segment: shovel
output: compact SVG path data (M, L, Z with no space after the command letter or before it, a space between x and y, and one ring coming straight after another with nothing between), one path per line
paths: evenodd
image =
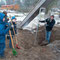
M17 54L16 50L15 50L12 37L11 32L9 29L9 34L10 36L13 49L13 51L12 52L15 57Z

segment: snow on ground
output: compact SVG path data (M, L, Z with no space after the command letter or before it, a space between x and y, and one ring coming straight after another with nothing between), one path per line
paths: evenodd
M45 19L43 13L42 16L40 17L40 14L30 22L26 27L24 27L23 29L27 29L30 30L36 28L38 26L38 24L40 24L40 25L44 25L44 23L38 23L38 20L42 19L41 20L44 20ZM17 22L19 23L17 25L20 25L20 22L22 22L26 17L28 15L28 13L12 12L11 13L9 11L8 16L16 16ZM60 19L59 18L55 18L56 21L56 25L58 23L60 24ZM42 17L42 18L41 17Z
M8 16L16 16L18 22L19 21L23 21L24 19L27 15L26 13L25 15L22 13L8 13Z

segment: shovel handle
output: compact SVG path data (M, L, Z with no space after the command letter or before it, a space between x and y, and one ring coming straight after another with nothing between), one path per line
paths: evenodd
M15 32L14 28L13 27L14 36L15 34L16 44L18 44L17 38ZM12 26L13 24L11 20ZM16 25L16 22L15 23Z
M17 39L14 28L13 27L14 36L15 34L16 44L18 44Z
M9 33L11 40L12 46L14 49L13 39L12 38L11 31L9 29Z

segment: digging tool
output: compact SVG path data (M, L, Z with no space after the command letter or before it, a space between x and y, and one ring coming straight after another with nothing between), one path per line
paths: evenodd
M14 28L13 27L14 36L15 34L16 44L16 48L19 49L21 48L18 46L17 36L16 38L16 36ZM12 26L13 24L11 20ZM15 22L15 24L16 24L16 23Z
M38 19L38 24L36 28L36 33L34 45L38 44L36 43L37 41L38 32L39 26L39 21Z
M12 37L11 32L9 29L9 34L10 36L13 49L13 51L12 52L15 57L17 54L16 50L15 50Z

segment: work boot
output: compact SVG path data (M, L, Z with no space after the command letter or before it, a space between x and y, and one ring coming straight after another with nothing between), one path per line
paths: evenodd
M45 45L49 44L47 40L44 40L41 45L41 46L45 46Z
M0 55L0 59L5 59L6 57L4 53L4 52Z
M48 44L48 41L46 40L42 42L44 43L42 44Z
M0 59L5 59L7 57L5 56L0 56Z

